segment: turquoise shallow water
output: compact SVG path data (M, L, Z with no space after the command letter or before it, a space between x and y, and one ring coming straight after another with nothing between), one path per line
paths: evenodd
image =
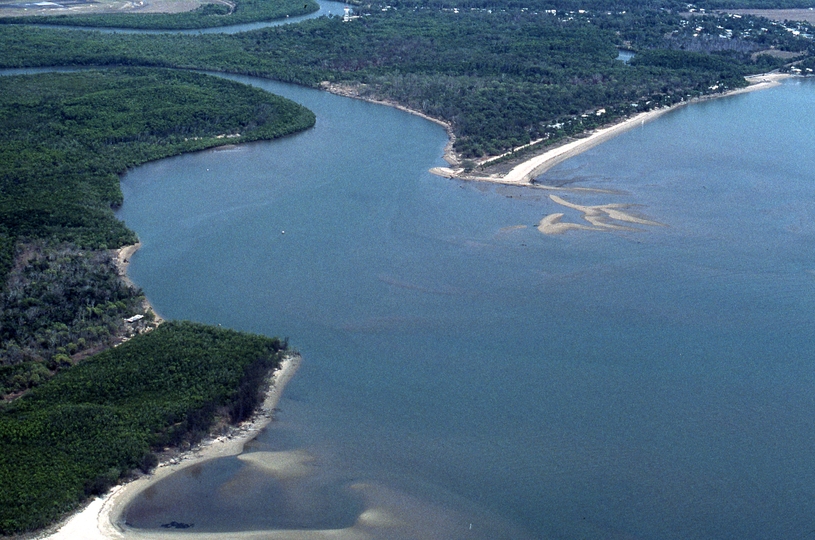
M139 234L144 246L132 259L131 274L161 314L287 337L304 356L304 364L285 394L277 421L249 451L304 450L312 457L312 473L298 481L273 479L232 458L208 464L205 474L161 484L127 511L130 525L150 528L172 521L195 523L196 531L271 528L343 528L355 522L364 508L382 508L405 519L399 527L369 527L378 538L805 538L815 529L813 368L815 137L807 121L815 108L815 85L806 81L681 108L557 166L539 181L565 187L556 195L582 205L621 203L667 227L643 227L637 232L541 234L534 227L548 213L565 212L564 221L580 222L579 213L551 202L546 191L463 183L435 177L426 170L439 164L446 137L441 127L397 110L256 79L238 78L303 103L319 116L315 129L283 140L179 157L143 166L124 176L125 203L119 215ZM573 187L601 188L615 193L570 192ZM251 489L229 489L252 478Z

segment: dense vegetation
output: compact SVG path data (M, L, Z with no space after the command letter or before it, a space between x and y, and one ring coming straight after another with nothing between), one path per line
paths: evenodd
M350 85L361 96L390 99L451 123L457 136L455 148L464 158L492 154L538 139L551 140L608 122L619 116L703 94L744 85L743 76L780 67L786 61L760 52L772 49L813 54L813 42L780 25L752 17L735 17L715 14L691 17L663 8L659 2L632 5L618 11L589 9L566 11L526 0L516 2L534 7L495 8L493 3L471 0L468 8L430 7L407 1L395 1L390 8L359 10L361 17L345 23L339 18L324 18L237 35L171 36L99 35L48 32L34 29L2 29L0 36L4 65L95 65L130 64L209 69L253 74L311 86L326 82ZM628 66L616 60L618 47L639 52ZM618 10L625 2L597 3Z
M156 464L155 450L196 439L208 431L218 414L234 422L244 420L258 405L265 375L278 364L285 344L279 340L189 323L175 322L165 324L118 347L104 352L61 374L12 403L0 406L0 533L9 534L41 527L77 505L88 496L102 493L135 468L147 470Z
M149 29L162 29L170 30L208 28L271 20L310 13L318 9L318 5L312 0L224 0L218 3L207 3L192 11L168 14L154 13L119 13L113 14L0 17L0 24L40 24Z
M135 237L113 214L111 208L122 203L117 174L147 161L222 144L229 141L234 142L279 137L314 125L314 114L297 104L230 81L191 73L138 69L120 69L108 71L89 71L0 78L0 220L11 237L53 237L85 247L112 248L134 242Z
M147 330L151 317L129 323L124 320L136 314L145 314L144 298L139 291L123 282L109 250L81 250L74 245L38 239L28 243L20 243L15 257L18 262L8 277L5 288L0 292L0 397L25 390L44 382L54 371L66 368L95 351L108 347L121 337Z
M145 161L231 142L273 138L309 127L315 122L313 114L301 106L253 88L200 74L136 68L4 77L0 81L0 284L0 396L19 391L43 382L54 370L66 367L122 335L139 329L122 321L135 313L144 313L140 292L122 284L108 249L136 242L136 236L114 217L112 208L121 203L118 174Z

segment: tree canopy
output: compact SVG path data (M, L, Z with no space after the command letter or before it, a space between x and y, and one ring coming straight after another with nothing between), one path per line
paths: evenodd
M94 350L111 345L134 328L122 319L145 312L141 292L123 283L108 250L136 242L136 235L114 216L113 209L122 202L118 173L147 161L229 143L277 138L314 125L314 115L302 106L254 88L202 74L148 68L121 68L7 77L0 78L0 284L0 395L18 392L45 381L53 371L68 367Z
M78 505L89 496L102 493L135 469L148 470L157 463L154 451L185 441L196 441L209 430L218 414L233 422L244 420L258 405L265 375L278 365L286 344L280 340L185 322L171 322L94 357L55 377L14 402L0 406L0 534L18 533L42 527Z

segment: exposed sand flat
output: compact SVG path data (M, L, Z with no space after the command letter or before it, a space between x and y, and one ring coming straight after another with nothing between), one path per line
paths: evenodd
M611 204L591 206L578 205L578 204L569 202L556 195L550 195L551 200L563 206L575 209L589 215L594 215L605 214L610 218L615 220L654 226L665 226L658 222L636 217L622 211L619 209L631 207L630 205L622 204Z
M59 527L56 533L41 537L46 540L95 540L137 538L166 538L173 535L165 533L157 533L153 536L139 533L126 532L117 525L121 518L124 508L143 490L170 475L193 465L215 458L240 454L245 444L252 439L271 421L273 411L277 405L284 389L299 367L301 360L300 355L290 355L283 360L279 369L274 372L272 382L260 411L256 416L239 426L238 434L230 438L220 437L205 442L187 454L159 465L153 474L114 488L106 495L91 502L85 509L71 517ZM207 537L186 533L180 533L186 538L205 538ZM279 467L285 470L290 459ZM267 538L270 536L259 536L256 538Z
M620 231L635 231L635 228L610 223L606 215L599 211L593 210L583 215L583 218L600 230L604 230L609 231L613 230Z
M593 226L572 223L564 223L560 221L564 214L560 213L551 214L545 217L539 222L537 229L544 234L561 234L570 230L615 231L635 231L639 229L612 222L614 221L651 226L665 226L664 224L632 215L622 210L631 206L624 204L611 204L591 206L581 205L567 201L553 194L549 196L552 201L565 207L579 211L583 214L582 218Z
M314 459L309 453L304 450L295 450L291 451L267 452L253 452L246 454L240 454L237 459L261 469L266 473L271 475L279 479L291 479L306 476L312 473L314 467L313 463Z
M603 230L602 228L592 227L585 225L573 223L564 223L560 221L564 215L563 213L556 213L545 216L538 224L536 229L544 234L551 235L562 234L570 230L592 230L599 231Z
M628 205L603 205L602 209L611 219L651 226L666 226L665 224L633 216L616 208L625 207Z

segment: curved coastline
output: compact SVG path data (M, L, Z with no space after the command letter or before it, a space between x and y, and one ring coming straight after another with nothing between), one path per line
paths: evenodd
M118 268L120 279L127 285L131 287L136 287L135 283L131 280L127 273L131 258L135 252L139 250L142 246L141 241L137 243L120 247L115 253L114 260ZM157 312L145 295L144 302L145 311L153 312L154 318L154 325L157 326L164 322L164 318Z
M448 142L445 147L443 158L452 166L458 165L460 161L458 157L452 149L456 139L452 126L449 122L436 118L419 111L390 100L379 100L362 96L355 85L347 84L331 83L327 81L323 81L320 85L321 89L333 94L377 104L389 106L420 117L444 127L448 137Z
M567 142L546 150L520 163L504 174L477 174L467 173L461 168L434 167L429 172L448 178L494 183L498 184L534 187L544 189L553 189L546 186L540 186L532 183L533 179L558 164L590 149L626 131L655 119L670 111L689 104L770 88L779 85L781 81L793 76L774 72L746 77L750 86L713 95L704 96L670 106L641 113L612 125L588 132L588 136ZM450 159L445 154L445 158L450 164L459 163L457 158ZM452 129L441 121L433 120L446 126L449 133ZM484 163L497 158L493 156L483 161ZM452 148L453 139L447 147Z
M93 502L85 511L76 515L55 534L48 538L110 538L149 537L153 535L126 531L114 524L128 503L142 490L165 476L189 466L211 458L241 453L244 444L253 438L262 427L255 424L239 437L224 443L222 447L216 445L217 439L199 453L193 452L193 456L179 464L171 464L161 467L155 474L120 487L104 498ZM538 166L548 168L568 158L578 154L646 120L639 115L620 124L601 130L587 138L575 142L580 143L547 159L558 159L552 162L542 159L548 152L528 161L537 159L541 160ZM779 76L771 81L761 81L746 88L707 98L711 99L744 92L758 90L779 84L778 80L786 76ZM86 512L90 514L92 528L77 529L69 528L72 522ZM276 391L278 400L285 383L276 381L270 392ZM604 137L600 140L588 141L599 134L602 130ZM655 112L659 113L647 121L671 109L665 108ZM498 183L508 183L507 181L478 179ZM211 456L207 452L214 444L216 446ZM139 247L135 247L129 254L133 253ZM432 119L439 124L444 122ZM270 418L261 424L266 425ZM415 111L408 111L423 116ZM473 178L460 177L464 180ZM285 380L290 380L290 375ZM194 535L199 538L204 536ZM391 105L384 102L376 102Z
M143 491L168 476L191 466L213 459L241 454L246 444L257 436L273 419L275 409L286 385L295 374L302 360L299 354L293 354L284 358L279 368L273 373L263 404L249 420L233 427L228 435L208 438L189 450L159 464L153 473L115 487L104 496L94 499L83 509L70 517L58 526L56 532L38 537L44 540L69 540L80 538L87 540L102 540L132 538L140 536L138 532L125 530L120 523L124 509Z

